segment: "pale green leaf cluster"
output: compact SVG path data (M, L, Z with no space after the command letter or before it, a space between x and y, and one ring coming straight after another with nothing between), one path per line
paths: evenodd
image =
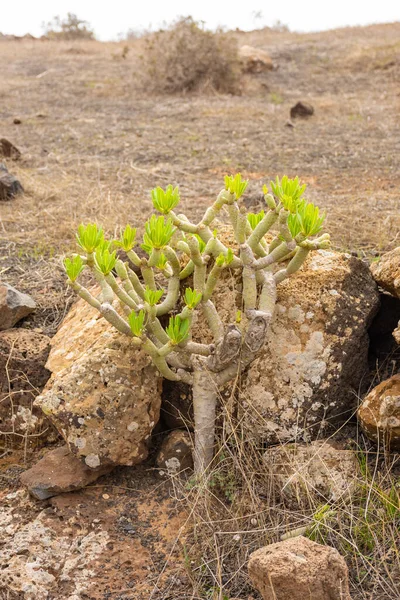
M311 203L302 202L298 206L295 214L290 214L288 217L288 224L289 230L293 238L296 238L301 233L304 237L304 238L318 234L322 228L323 223L325 219L325 213L320 215L318 207Z
M64 260L64 267L68 277L70 281L75 282L78 277L85 267L84 261L80 255L76 255L71 258L67 257Z
M76 233L76 238L79 245L85 252L89 253L93 253L96 249L104 240L104 234L102 228L93 223L90 223L86 225L81 224L79 225L77 235Z
M253 231L260 221L264 218L265 214L263 210L262 210L258 213L251 213L251 212L247 214L247 219L251 227Z
M180 200L179 189L177 185L174 189L172 185L168 185L165 190L158 186L151 191L151 196L155 209L163 214L167 214L173 210L176 207Z
M277 176L275 182L271 181L270 184L272 191L276 198L281 202L285 209L290 211L295 212L298 203L304 193L306 188L306 184L301 185L298 176L290 180L285 174L281 180Z
M186 306L190 309L194 309L199 303L200 302L202 297L202 293L192 289L189 286L187 289L186 287L184 298Z
M142 337L144 330L144 326L146 314L144 310L140 310L137 314L133 310L129 316L129 325L133 335L136 337Z
M172 344L176 345L181 343L187 339L189 335L190 325L190 319L183 319L178 315L176 316L171 316L169 320L169 324L166 329L166 332Z
M99 246L96 250L95 257L95 263L97 268L103 275L107 275L111 273L115 266L117 258L116 255L116 250L110 252L109 247L109 243Z
M137 232L136 228L132 228L128 223L124 230L121 234L120 240L115 240L113 243L115 246L120 247L126 252L132 250L135 244L136 236L136 232Z
M142 248L147 251L150 249L161 249L168 245L175 231L171 218L165 220L164 216L160 216L152 215L145 225L145 233L143 237L144 244L143 242Z
M242 175L239 173L234 176L225 176L224 180L225 182L225 189L231 193L235 195L236 199L238 199L242 196L246 189L248 185L248 180L242 180Z
M216 263L218 267L228 266L231 264L234 258L234 254L231 248L228 248L226 254L221 253L216 259Z
M163 295L164 294L164 290L160 289L161 290L153 290L147 286L146 286L144 294L144 298L147 303L151 306L155 306L159 301Z

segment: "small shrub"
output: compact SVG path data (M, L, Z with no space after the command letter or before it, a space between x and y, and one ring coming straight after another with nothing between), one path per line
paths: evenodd
M221 32L214 33L204 29L200 23L194 21L190 16L177 21L165 30L161 30L153 34L146 39L142 59L143 73L145 81L145 85L148 90L164 93L174 93L189 92L209 87L222 92L237 92L238 86L239 64L236 41Z
M91 40L95 39L94 33L88 22L80 19L73 13L67 13L67 16L63 19L58 16L54 17L53 20L42 26L45 32L45 36L51 39L62 40Z

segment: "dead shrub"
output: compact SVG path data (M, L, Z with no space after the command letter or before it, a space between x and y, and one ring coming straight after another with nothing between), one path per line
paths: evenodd
M144 81L147 90L170 94L195 91L209 87L220 92L238 93L238 86L239 64L236 41L222 32L215 33L205 30L201 24L195 21L190 17L185 17L175 22L168 28L152 34L146 38L143 53L141 57Z
M91 40L95 39L94 33L87 21L79 19L74 13L68 13L66 17L62 19L58 16L54 17L52 21L42 24L46 37L53 40Z

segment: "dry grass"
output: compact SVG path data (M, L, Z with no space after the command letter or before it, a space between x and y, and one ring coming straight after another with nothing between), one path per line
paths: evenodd
M393 25L302 35L265 31L233 35L241 43L253 43L268 51L279 68L275 71L243 80L243 96L193 94L168 98L145 94L138 88L137 75L145 40L134 40L125 59L121 58L126 44L87 42L17 41L0 43L4 62L0 93L3 109L0 121L3 136L15 143L23 153L21 161L7 163L26 188L25 196L1 205L0 230L5 240L35 247L39 244L57 252L68 249L79 221L98 220L111 233L126 222L141 223L151 212L149 192L154 185L180 184L184 212L195 219L220 189L223 174L240 170L252 179L249 197L257 200L261 184L278 174L298 175L309 183L310 197L329 213L327 224L335 246L371 256L396 246L400 224L398 188L399 181L398 112L396 90L398 25ZM351 58L357 51L368 55L383 46L394 64L387 69L362 68ZM313 103L316 115L309 120L297 120L293 129L285 127L291 105L300 98ZM278 93L283 100L279 105L271 101ZM21 118L21 125L13 125L14 116Z
M211 471L201 483L183 482L177 477L173 479L176 499L190 514L191 532L182 543L186 569L193 587L191 599L225 600L232 597L260 598L248 584L247 563L251 553L262 546L296 535L305 535L316 542L336 547L345 558L349 569L352 599L357 600L397 600L400 593L400 560L399 545L400 517L400 455L386 453L384 448L372 449L356 429L356 425L346 425L330 439L339 439L356 453L360 467L351 498L330 501L317 490L304 495L301 507L289 503L278 487L262 458L265 450L256 446L252 440L252 434L232 416L231 403L221 397L220 429L217 454ZM154 589L154 598L164 598Z

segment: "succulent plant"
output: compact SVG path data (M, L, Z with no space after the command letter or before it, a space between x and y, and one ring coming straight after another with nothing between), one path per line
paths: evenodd
M182 214L175 214L174 209L180 201L179 189L170 185L165 189L157 187L150 193L154 206L161 216L152 215L144 226L142 249L149 255L142 259L135 251L136 229L127 224L118 240L105 241L103 230L93 223L78 226L77 242L83 254L65 258L64 263L70 286L83 298L93 306L115 327L147 352L163 377L176 381L182 381L192 386L195 421L195 471L201 475L213 460L216 410L218 390L242 371L253 361L264 344L276 303L277 285L301 268L310 251L330 247L329 234L319 235L326 216L304 198L305 187L298 179L278 178L270 184L271 192L264 185L265 208L257 214L248 213L239 201L249 184L238 175L225 177L225 185L198 223L193 223ZM213 301L214 290L227 268L240 275L243 287L238 300L240 308L232 317L230 323L223 322ZM192 341L193 314L201 310L213 337L213 342L209 344ZM236 242L235 249L226 246L219 237L216 219L223 209L228 213ZM85 268L91 269L102 290L97 298L78 282L79 276ZM117 257L117 248L123 248L128 258L126 262ZM169 315L169 325L164 329L160 317ZM187 286L185 279L193 277L192 287ZM161 288L160 277L165 288Z

